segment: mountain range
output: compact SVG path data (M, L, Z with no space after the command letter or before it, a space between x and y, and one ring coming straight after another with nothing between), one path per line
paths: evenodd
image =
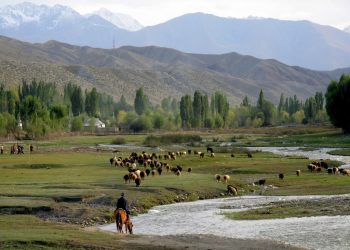
M8 86L18 85L25 79L30 82L33 78L47 82L55 82L61 91L65 83L72 82L86 88L96 87L99 91L107 93L119 100L122 94L127 98L128 102L132 105L135 95L136 89L143 87L145 92L153 103L160 103L163 98L169 96L179 98L187 93L192 95L195 90L199 90L210 95L216 91L220 91L226 94L231 104L239 104L246 94L254 103L261 88L266 97L274 102L278 103L281 92L286 96L297 96L304 99L315 94L316 90L324 93L330 81L339 79L340 75L345 72L350 72L350 68L333 71L316 71L294 66L289 66L272 59L264 60L235 53L230 53L218 55L186 53L171 49L152 46L144 47L134 47L128 46L115 49L101 49L84 46L82 47L54 41L50 41L42 44L33 44L0 36L0 81Z
M187 14L154 26L143 27L134 19L103 10L84 16L69 7L58 5L51 7L26 3L0 8L0 34L6 36L34 43L42 43L51 40L55 40L70 44L100 48L109 48L125 46L155 46L171 48L189 53L210 54L221 54L233 52L265 59L276 59L286 64L320 70L329 70L350 66L350 33L328 26L321 25L305 21L285 21L273 19L246 19L224 18L202 13Z

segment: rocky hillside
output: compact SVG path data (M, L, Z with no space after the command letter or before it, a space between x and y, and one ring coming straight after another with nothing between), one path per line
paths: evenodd
M250 56L243 56L236 53L217 55L191 54L170 49L151 46L147 47L124 47L117 49L99 49L87 47L81 47L53 41L42 44L32 44L23 42L5 37L0 37L0 81L8 85L18 85L24 79L29 80L34 79L55 82L60 86L68 82L73 82L87 88L95 87L102 91L113 95L117 101L123 93L132 103L137 88L143 86L145 91L153 102L160 103L161 99L168 96L180 97L185 94L192 93L198 89L210 94L217 90L224 92L228 97L230 102L236 104L240 103L245 95L255 100L261 88L267 97L277 103L282 92L287 96L291 96L295 94L300 98L304 98L314 95L315 91L325 91L330 79L337 79L342 72L346 72L346 69L329 72L323 72L288 66L275 60L263 60Z

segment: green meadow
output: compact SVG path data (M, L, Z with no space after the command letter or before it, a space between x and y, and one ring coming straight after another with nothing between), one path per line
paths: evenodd
M261 187L252 184L260 179L266 179L266 185L274 188L266 188L263 195L350 194L349 176L329 175L324 171L318 174L307 172L307 166L310 160L300 157L285 157L263 152L251 152L253 157L248 159L244 146L297 146L313 148L326 146L349 147L350 137L342 135L338 130L316 128L309 131L300 130L286 135L285 129L267 129L258 133L251 130L185 133L190 137L194 134L201 136L201 141L193 141L172 143L168 140L153 140L154 147L146 148L148 153L155 152L161 156L171 151L192 149L206 153L203 159L196 155L177 156L176 160L162 160L173 166L179 165L184 169L179 177L163 169L162 175L147 176L138 188L134 183L124 183L123 176L128 172L126 168L111 166L109 159L114 156L128 157L132 151L141 153L140 149L144 144L147 134L108 136L69 136L39 141L19 141L25 148L25 155L9 155L9 147L13 142L4 142L5 154L0 156L0 248L5 249L21 248L30 249L120 249L126 246L147 250L147 246L141 246L125 240L125 236L103 233L90 229L97 224L111 223L114 206L121 192L125 192L134 216L145 212L155 205L214 198L227 196L227 183L236 186L240 195L261 194ZM96 146L100 144L111 144L115 141L123 142L125 147L118 148L119 152ZM228 183L218 182L214 179L215 174L231 176ZM211 157L206 151L206 146L213 146L216 157ZM28 151L30 143L34 145L34 151L31 155ZM282 181L278 177L278 173L284 173L285 177ZM220 144L231 142L230 146L220 146ZM295 172L300 169L302 174L298 177ZM309 207L307 203L297 207ZM156 133L156 137L167 136ZM337 165L336 161L328 164ZM193 169L189 174L188 168Z

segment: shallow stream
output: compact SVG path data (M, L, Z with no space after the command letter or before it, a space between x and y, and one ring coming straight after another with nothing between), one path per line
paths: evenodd
M254 208L275 201L285 201L301 199L327 199L332 196L245 196L239 197L207 200L159 206L154 207L148 213L133 217L134 229L134 234L159 235L202 234L210 234L220 236L235 238L268 239L280 241L294 245L314 249L350 249L350 216L326 216L295 218L264 220L231 220L224 217L223 213L227 211L239 211L243 209ZM116 231L115 223L99 227L103 230L112 231ZM350 195L343 195L349 198Z

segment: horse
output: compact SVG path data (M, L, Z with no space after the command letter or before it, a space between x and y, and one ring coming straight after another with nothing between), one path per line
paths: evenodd
M125 225L125 233L128 233L133 234L133 225L130 219L130 217L128 218L125 210L120 208L114 211L114 215L116 222L117 231L121 233L123 233L123 225Z

